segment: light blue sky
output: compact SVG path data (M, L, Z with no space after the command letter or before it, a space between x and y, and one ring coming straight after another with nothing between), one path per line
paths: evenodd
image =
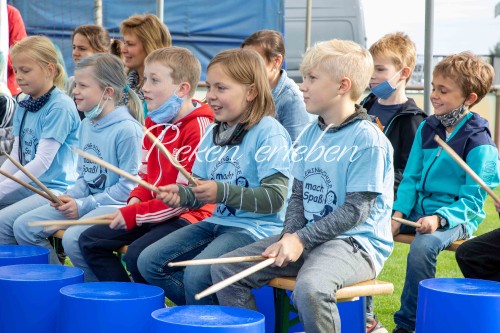
M494 17L494 7L500 0L434 0L434 55L445 55L466 50L470 50L477 54L488 54L495 44L500 41L500 16ZM368 47L375 41L387 33L398 31L404 31L416 42L418 54L424 54L425 14L425 0L362 0L365 16L366 31L368 39L367 43Z

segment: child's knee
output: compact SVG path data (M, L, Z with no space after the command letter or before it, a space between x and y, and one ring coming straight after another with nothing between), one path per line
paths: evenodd
M15 220L12 227L13 233L16 239L26 239L30 237L28 236L34 234L30 231L35 230L27 226L27 224L28 220L23 218L22 216Z
M292 293L293 303L298 307L314 307L315 304L319 304L322 302L329 302L335 299L333 296L336 290L326 290L319 281L310 279L301 279L296 282L293 294Z
M203 286L211 284L210 265L204 265L200 266L189 266L185 268L184 275L184 283L186 287L202 285ZM202 290L196 291L198 292Z
M224 264L220 265L211 265L210 272L212 280L214 284L228 278L236 273L230 267L234 265L228 264Z
M150 278L162 277L161 268L156 263L153 259L152 252L151 254L147 247L146 249L141 252L138 256L136 261L136 265L139 272L144 278L146 280L151 283ZM128 255L128 248L127 250L127 254L125 257Z
M221 269L223 265L212 265L210 272L213 283L216 283L225 279L225 275L222 269Z
M80 251L79 238L80 234L76 235L73 234L70 230L66 230L64 233L62 240L62 245L66 254L70 256L74 253L77 252L82 252Z
M424 257L436 255L440 252L441 242L437 237L435 237L431 234L420 235L416 236L410 245L410 254L415 256L416 255Z
M460 263L469 260L472 256L472 258L477 257L475 252L470 250L468 245L466 242L462 244L456 250L456 259L458 263Z

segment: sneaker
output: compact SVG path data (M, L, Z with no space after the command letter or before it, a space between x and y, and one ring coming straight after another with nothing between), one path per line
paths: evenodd
M366 333L388 333L388 332L378 320L376 316L372 317L367 317L366 320Z
M392 333L415 333L415 331L413 330L408 330L399 326L396 326L396 327L393 331Z

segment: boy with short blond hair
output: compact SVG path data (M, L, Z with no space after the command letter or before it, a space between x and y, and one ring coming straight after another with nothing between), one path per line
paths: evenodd
M272 278L282 276L298 276L293 298L306 333L340 332L340 322L335 295L338 288L372 279L379 273L393 246L389 228L393 196L393 184L392 149L390 143L371 121L365 110L354 104L368 82L373 66L372 59L368 51L351 41L332 40L316 44L306 52L301 67L304 78L300 88L304 95L307 112L318 115L318 121L307 128L299 140L292 170L294 182L281 236L269 237L230 253L225 256L259 255L276 258L275 266L266 268L218 292L217 297L221 305L229 305L255 309L255 301L250 290L267 284ZM253 264L249 263L212 265L212 278L214 283L220 281ZM333 145L350 152L340 157L332 159L331 151Z
M369 50L374 60L374 70L370 80L370 87L372 91L360 104L367 109L368 114L377 118L382 127L384 133L392 144L394 151L394 170L395 176L394 191L395 195L400 182L409 156L417 128L427 116L416 104L414 100L406 95L406 86L414 69L416 61L416 48L409 36L401 32L384 35L369 48ZM366 333L387 333L374 314L372 297L368 296L366 300Z
M394 148L394 166L395 178L394 191L396 192L403 174L418 126L428 116L416 104L414 100L406 95L406 85L411 77L416 61L416 50L415 45L408 35L401 32L387 34L373 44L369 49L374 61L374 69L369 85L372 92L360 103L370 115L377 117L383 127L384 132Z
M435 277L437 256L454 241L471 237L485 216L483 205L487 194L450 156L442 150L434 140L436 135L446 142L491 189L495 188L499 182L497 167L498 151L491 138L488 122L469 109L482 99L490 89L494 74L493 68L483 60L469 52L463 52L458 54L448 56L436 65L433 72L431 102L434 108L434 115L427 118L418 129L405 172L398 190L398 197L394 205L394 217L403 217L421 224L419 228L408 227L392 222L393 235L401 234L415 234L408 256L405 282L401 300L401 309L394 314L395 327L394 333L406 333L415 331L416 313L419 281Z
M209 106L192 99L200 77L201 65L194 55L188 49L177 47L168 47L152 51L145 60L145 82L142 88L145 100L150 111L145 121L148 131L154 134L189 173L194 163L196 150L207 126L214 120L213 112ZM93 226L81 234L79 243L86 262L100 281L131 281L120 260L112 253L123 246L128 245L125 262L134 282L146 283L137 267L137 259L143 249L172 232L184 226L201 221L211 215L215 205L206 205L194 210L169 207L157 198L157 194L139 185L130 193L127 206L120 208L109 226ZM173 184L188 184L187 180L146 136L143 140L143 166L139 172L142 179L151 184L158 186Z

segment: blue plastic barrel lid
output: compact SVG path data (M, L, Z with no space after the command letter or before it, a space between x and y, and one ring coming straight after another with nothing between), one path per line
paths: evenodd
M42 264L22 264L20 265L13 265L0 267L0 279L3 280L28 281L48 281L69 279L83 275L83 271L78 268L58 265Z
M30 257L36 255L49 254L49 249L37 246L32 246L10 245L0 245L0 258L11 258Z
M100 300L133 300L153 298L159 296L163 297L164 293L163 289L155 286L147 285L138 283L122 282L93 282L89 283L85 283L69 285L61 288L60 292L65 296L83 299Z
M254 323L264 320L264 316L258 312L246 309L223 306L180 306L157 310L151 315L161 321L182 325L210 327L217 327L222 326L224 327L242 325Z
M500 296L500 284L499 282L465 278L436 278L434 279L429 279L421 281L420 284L427 289L447 293L474 296L491 296L496 297Z

